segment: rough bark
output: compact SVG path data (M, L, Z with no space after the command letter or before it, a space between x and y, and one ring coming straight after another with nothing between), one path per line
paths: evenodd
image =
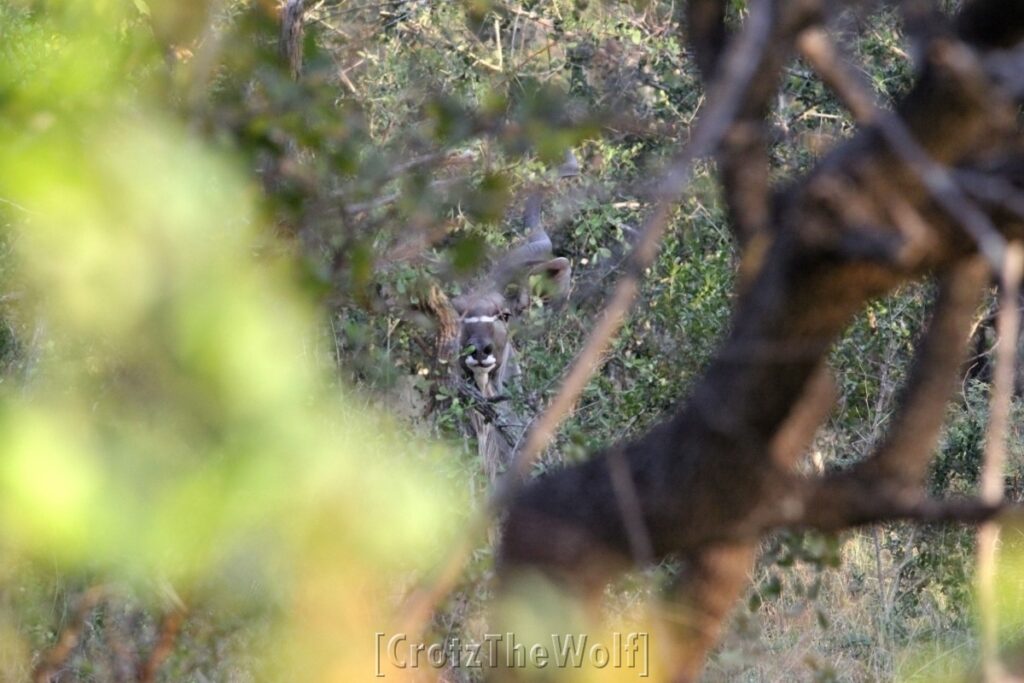
M802 0L795 2L772 2L771 43L784 48L767 51L736 115L716 154L726 204L730 217L730 224L740 245L744 246L769 227L770 193L768 143L771 133L766 119L774 95L779 85L783 66L790 57L793 38L798 32L821 16L820 2ZM705 83L713 81L724 67L722 57L728 36L725 26L727 0L694 0L687 4L682 24Z
M780 525L811 526L833 530L894 517L940 518L957 512L922 499L920 485L938 435L947 400L962 361L973 312L988 269L975 256L978 236L964 216L980 207L962 201L929 164L984 171L1015 187L1022 158L1018 148L1017 99L1021 89L992 66L1012 54L992 51L1016 46L1024 33L1024 3L980 0L967 4L948 34L933 39L917 84L898 105L899 128L883 118L868 124L803 178L770 201L764 246L748 257L749 278L738 299L729 336L679 412L643 436L595 454L588 460L530 483L511 501L499 556L500 574L509 580L525 569L539 570L580 591L593 592L635 562L632 525L617 499L614 463L625 462L653 561L675 555L689 558L692 574L677 593L692 604L695 619L686 653L678 659L677 681L693 680L734 599L743 590L756 539ZM793 467L828 409L826 355L851 320L868 301L909 280L936 276L943 289L898 413L881 448L851 472L826 479L801 479ZM1019 215L982 206L999 240L1024 237ZM725 36L712 22L696 38L714 48ZM735 120L740 125L765 97L754 91ZM959 511L965 519L983 519L995 509L977 504ZM788 55L799 29L791 29L773 50ZM780 16L798 6L806 14L806 3L778 2ZM699 2L694 5L714 14L719 3ZM926 165L907 149L923 151ZM913 138L898 145L903 130ZM727 141L720 153L736 152Z
M279 50L289 67L293 78L299 78L302 72L304 31L305 25L305 15L304 0L288 0L281 11L281 30L279 38Z

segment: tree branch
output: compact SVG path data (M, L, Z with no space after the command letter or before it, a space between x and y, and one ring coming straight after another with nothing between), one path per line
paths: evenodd
M781 197L772 215L771 241L738 300L729 335L681 411L638 439L596 454L589 460L534 481L511 500L499 557L499 572L510 582L523 570L538 570L579 590L598 591L610 577L628 567L636 544L615 493L613 456L626 462L655 561L670 555L694 556L701 562L712 548L729 545L735 552L719 555L700 592L734 597L740 589L730 577L743 576L749 559L742 549L767 529L786 523L842 527L896 517L980 519L993 512L983 506L957 510L949 504L933 505L888 472L915 479L931 452L951 378L959 362L984 269L968 257L980 246L991 259L999 255L971 212L972 206L941 165L976 163L988 152L1009 148L1016 135L1016 103L984 70L985 58L961 42L947 41L935 49L920 80L899 105L899 128L875 119ZM828 350L865 303L899 284L932 273L946 274L935 318L905 397L906 403L874 465L887 473L881 482L850 477L802 487L792 472L794 456L825 413L812 399ZM981 216L1000 242L1013 235L1020 225ZM700 631L708 634L719 626L725 610L710 608ZM768 4L753 4L749 22ZM968 7L991 6L995 0L977 0ZM909 443L915 433L924 443Z
M656 204L646 221L628 264L598 322L574 361L556 397L528 432L525 442L496 488L486 511L474 519L459 545L452 550L429 582L412 593L404 609L403 631L419 634L438 603L452 590L476 541L486 530L490 516L498 514L513 500L530 468L578 399L637 296L641 274L654 259L661 238L669 222L674 205L688 185L694 161L713 152L721 142L738 112L743 97L758 72L758 66L770 47L771 10L766 4L755 7L742 33L730 49L724 73L729 76L716 81L709 94L709 104L699 119L689 143L679 153L659 181L654 192ZM603 578L600 562L594 575Z
M1013 243L1007 251L1003 275L994 376L989 404L989 415L980 484L982 501L996 506L1003 500L1005 485L1006 445L1015 375L1017 344L1020 328L1019 299L1024 253L1019 243ZM978 532L977 555L977 582L981 629L982 664L985 680L990 683L1002 680L1002 667L998 654L998 616L996 586L996 558L999 529L998 525L989 523L982 526Z
M798 45L802 54L831 88L837 93L862 125L875 127L892 150L926 188L934 202L967 231L994 269L1001 269L1006 241L989 219L964 193L954 181L949 170L932 159L898 117L879 108L855 71L849 68L824 30L818 27L804 31L798 39ZM961 45L950 43L942 46L939 56L953 75L966 83L984 77L984 72L971 52Z
M157 631L157 638L150 655L140 668L138 676L139 683L152 683L156 680L161 668L172 653L185 620L187 612L183 604L179 604L166 611L160 621Z
M107 595L107 586L99 585L91 587L81 594L74 612L71 618L60 633L56 643L46 652L42 656L33 671L32 676L33 683L50 683L60 672L66 664L80 641L82 633L93 611Z
M774 0L765 3L771 16L771 48L758 63L757 71L719 148L716 157L721 173L723 190L730 217L730 225L739 244L746 245L754 236L767 228L770 214L770 191L767 117L773 96L776 91L796 33L819 16L820 8L817 2L792 2ZM730 38L725 26L726 4L725 0L695 0L687 3L686 14L689 41L704 81L709 84L730 77L728 73L718 73L723 67L721 56Z

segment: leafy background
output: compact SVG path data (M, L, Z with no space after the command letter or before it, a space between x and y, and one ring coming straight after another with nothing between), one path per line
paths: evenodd
M433 383L433 321L423 301L433 282L453 294L470 287L489 259L523 236L519 213L527 191L546 187L545 220L558 252L574 261L574 290L568 304L553 310L537 300L514 327L525 375L511 400L529 420L544 406L601 310L648 205L649 180L686 139L704 96L667 2L353 0L311 3L301 79L293 79L277 50L277 7L270 1L88 3L17 1L0 6L0 550L0 671L5 680L23 680L77 619L76 607L89 587L103 590L56 680L129 681L157 647L163 616L184 609L183 627L158 675L165 681L361 680L369 676L372 634L392 624L400 597L453 546L487 487L465 419L470 406ZM753 587L709 666L708 680L936 680L971 664L976 651L970 587L974 540L967 530L886 525L833 538L786 534L766 544ZM700 164L625 327L536 471L578 460L600 445L643 432L682 399L727 329L737 258L711 163ZM832 356L841 396L806 465L808 470L842 468L866 453L882 435L932 294L922 283L875 302L852 325ZM848 115L802 63L792 63L772 114L774 175L781 186L797 177L853 129ZM992 323L981 310L973 362L951 411L930 483L935 492L962 494L975 489L986 411ZM879 94L887 101L909 86L912 71L895 14L847 12L833 29L854 51ZM484 544L432 626L436 635L480 636L493 590L491 547ZM1009 536L1003 589L1006 639L1020 637L1020 551ZM646 598L647 583L627 580L610 593L609 618L631 614ZM1021 408L1016 403L1008 491L1020 494ZM581 162L580 178L553 183L549 173L571 147ZM746 3L735 2L731 20L741 19Z

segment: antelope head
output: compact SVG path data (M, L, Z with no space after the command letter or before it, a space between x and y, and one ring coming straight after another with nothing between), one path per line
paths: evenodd
M477 386L485 397L494 397L502 392L508 379L516 373L514 350L510 341L509 321L528 307L530 294L529 277L538 274L542 275L553 284L548 289L554 297L562 297L568 292L571 269L568 259L553 256L551 241L541 224L539 197L535 195L528 200L524 220L530 233L526 242L510 251L494 265L485 286L478 291L455 298L452 303L460 319L460 344L463 351L460 362L466 373L474 379ZM518 294L510 298L506 293L511 284L518 284Z

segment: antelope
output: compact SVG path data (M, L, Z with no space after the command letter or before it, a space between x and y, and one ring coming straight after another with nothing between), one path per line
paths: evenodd
M530 276L541 274L551 283L550 291L553 298L562 298L568 293L571 271L569 259L553 256L551 241L541 222L540 197L535 194L528 199L524 215L524 225L530 232L525 243L513 249L496 263L482 288L451 300L459 321L460 365L467 380L472 380L485 400L503 397L509 385L520 373L509 329L510 320L528 307L530 294ZM471 421L478 440L478 450L488 477L492 481L506 464L514 446L501 434L497 434L493 420L495 415L504 419L514 417L508 404L501 405L488 419L477 410L471 412ZM518 292L512 298L505 294L512 284L518 284Z

